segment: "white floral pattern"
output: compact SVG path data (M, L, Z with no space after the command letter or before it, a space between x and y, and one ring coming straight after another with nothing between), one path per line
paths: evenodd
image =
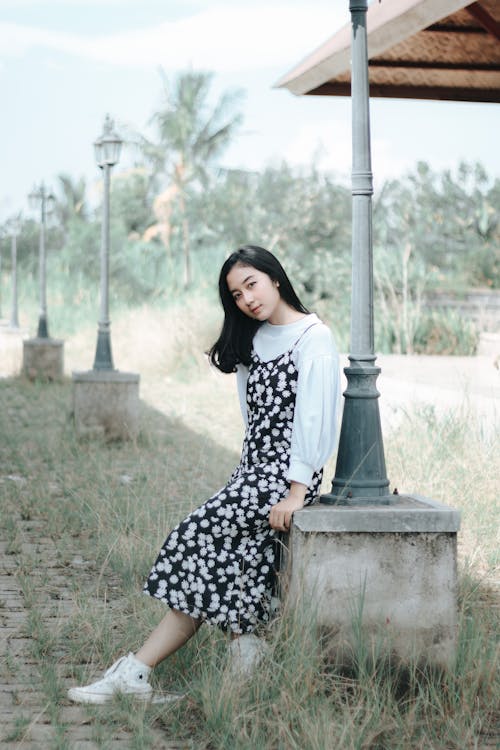
M271 361L262 362L253 351L247 387L248 422L240 462L226 485L179 524L167 538L144 586L145 593L162 600L174 609L238 634L251 632L258 623L269 620L271 597L275 581L278 556L278 539L268 520L271 507L289 494L289 483L286 479L290 461L290 450L298 374L291 355L300 338L308 331L308 327L290 350ZM318 496L322 475L322 470L315 472L306 495L305 504L310 504Z

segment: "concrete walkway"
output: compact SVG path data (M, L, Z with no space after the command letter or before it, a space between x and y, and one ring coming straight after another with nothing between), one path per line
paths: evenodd
M381 369L381 374L378 379L378 388L381 394L380 409L383 428L387 429L396 424L404 411L430 404L438 414L448 411L462 408L482 426L491 427L500 422L500 370L495 366L494 357L409 356L405 355L380 355L377 359L377 364Z
M47 664L37 658L37 649L43 648L42 638L37 638L37 633L48 635L60 632L72 611L71 575L61 567L54 542L48 535L43 522L23 519L19 516L14 519L8 532L0 532L0 745L4 750L47 750L67 748L71 750L124 749L131 746L131 735L118 727L104 738L98 737L98 725L86 708L71 704L65 697L66 688L74 682L69 676L69 666L63 651L56 653L53 673L47 672ZM151 743L144 746L144 750L179 750L191 747L185 743L170 742L160 730L151 730ZM79 585L85 584L85 573L80 569L78 573ZM88 575L89 591L95 582L93 576ZM76 554L73 564L77 567L81 559Z

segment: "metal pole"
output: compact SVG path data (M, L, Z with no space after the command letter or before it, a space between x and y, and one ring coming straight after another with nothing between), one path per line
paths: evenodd
M11 248L12 270L12 301L10 325L11 328L19 328L18 315L18 300L17 277L17 237L14 231L11 238Z
M40 308L38 325L37 338L49 339L47 313L46 286L46 263L45 240L46 214L46 189L42 183L40 190L41 202L41 218L39 244L39 290Z
M368 59L366 26L367 0L350 0L352 31L352 165L352 289L350 365L344 370L348 383L345 399L336 469L330 493L321 497L321 501L328 504L347 504L390 503L378 403L379 393L376 388L376 381L381 369L375 366L374 339L373 299L372 203L373 185L370 146Z
M111 168L107 163L102 166L104 183L103 198L103 213L101 233L101 267L100 290L100 318L98 324L98 334L95 358L93 370L114 370L111 349L109 307L109 262L110 228L109 218L110 200L110 172Z

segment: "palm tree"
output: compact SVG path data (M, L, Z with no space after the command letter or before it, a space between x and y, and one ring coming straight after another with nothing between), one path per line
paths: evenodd
M179 74L171 86L162 70L163 84L163 106L152 116L152 123L156 125L158 134L157 143L142 138L142 152L162 181L166 178L169 183L160 192L155 202L155 209L159 224L158 230L168 249L173 203L177 202L181 217L184 266L184 286L188 287L191 282L190 233L186 204L188 186L206 187L209 183L210 166L229 144L242 120L242 114L234 111L235 101L241 97L241 92L225 92L212 108L207 102L213 74L200 72L186 72Z
M59 195L56 204L56 211L62 227L66 229L69 222L74 218L78 218L84 220L87 218L86 203L86 184L84 176L76 180L66 174L60 173L57 178L58 180L58 191Z

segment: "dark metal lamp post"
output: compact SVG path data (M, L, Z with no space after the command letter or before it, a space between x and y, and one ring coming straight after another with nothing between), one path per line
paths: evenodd
M55 203L55 197L45 186L43 181L39 187L35 187L33 191L28 196L30 208L35 211L39 209L41 213L40 222L39 251L39 302L40 308L38 325L37 338L45 339L49 339L47 311L46 286L46 256L45 241L46 221L47 217L53 210Z
M376 383L380 370L375 364L373 304L372 196L373 192L370 145L368 59L366 21L368 0L350 0L352 27L352 137L353 159L352 182L352 277L351 343L350 364L344 371L348 382L345 398L335 475L330 493L321 497L321 502L329 504L390 504L392 496L388 494L389 480L387 480Z
M105 121L102 135L94 143L96 163L103 172L103 209L101 243L100 311L100 316L98 324L98 334L94 365L93 370L114 370L111 348L109 310L109 257L110 235L109 210L110 190L110 172L112 167L118 163L123 142L113 130L114 124L108 114Z

